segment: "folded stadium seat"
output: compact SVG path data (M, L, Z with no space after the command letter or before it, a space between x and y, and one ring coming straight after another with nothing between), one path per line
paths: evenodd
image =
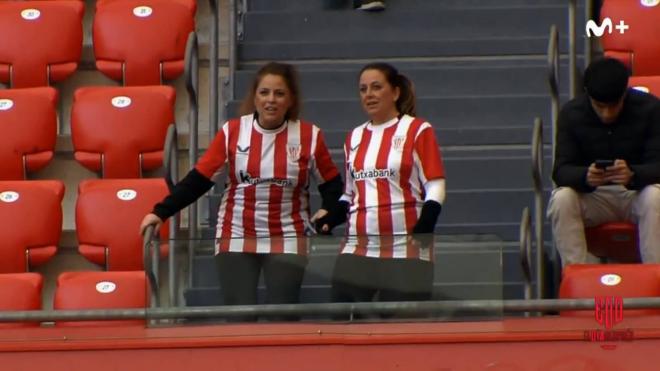
M14 88L45 86L65 79L75 71L81 56L83 37L83 23L84 3L76 0L63 1L0 1L0 61L0 82Z
M607 29L600 39L606 56L617 58L630 67L633 75L646 76L660 75L660 65L658 61L660 57L660 44L651 36L660 33L660 4L654 0L640 0L636 1L626 0L604 0L601 12L601 26L604 19L610 18L612 25L611 33ZM622 34L619 29L615 28L622 20L629 28Z
M625 222L609 222L593 227L585 228L585 235L589 252L598 257L602 258L611 259L619 263L636 263L641 262L639 250L639 239L638 237L637 224Z
M188 36L195 28L194 20L196 9L195 0L99 0L96 4L96 12L93 24L93 42L97 68L107 76L126 85L159 85L164 80L176 79L183 71L185 51Z
M26 272L52 258L56 253L61 234L62 224L62 208L61 204L64 193L64 186L62 182L53 180L41 180L37 181L0 181L0 235L2 239L0 245L0 273L7 273Z
M144 270L142 237L139 233L139 228L142 218L151 211L154 205L165 197L169 192L164 179L93 179L82 181L79 186L78 198L76 204L76 231L79 243L79 252L89 260L112 271ZM168 221L161 227L160 234L162 241L167 241L168 235ZM167 253L167 244L161 244L161 256L165 257Z
M53 308L57 310L73 310L146 308L148 304L148 286L144 271L118 271L116 272L64 272L58 278L54 297ZM145 325L145 320L108 320L104 321L57 321L55 325L59 327L88 326L106 326Z
M593 299L597 297L609 297L613 296L626 298L637 297L655 297L660 296L660 264L610 264L604 265L576 264L564 267L559 293L559 298L586 298ZM625 310L625 315L660 315L660 310ZM566 316L594 317L594 311L564 311L560 314Z
M41 294L43 283L43 279L41 275L36 273L6 273L0 275L0 311L9 311L42 310ZM19 323L13 322L4 322L0 324L0 329L6 328L25 327L38 327L40 322L23 322Z
M38 170L44 167L52 160L56 141L57 125L57 91L49 86L39 88L13 89L0 90L0 142L0 180L21 180L26 179L27 173Z
M143 171L155 170L163 165L163 149L168 127L174 124L175 89L168 86L147 86L143 87L95 87L76 89L71 114L71 132L75 158L85 167L100 174L105 178L134 178L141 177Z

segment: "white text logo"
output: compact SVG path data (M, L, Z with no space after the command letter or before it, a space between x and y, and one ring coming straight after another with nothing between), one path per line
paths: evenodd
M622 19L616 26L613 26L612 20L608 17L603 20L603 21L599 26L594 20L590 20L586 23L585 30L587 37L592 37L592 33L597 37L601 37L607 29L607 33L610 34L613 32L613 28L615 28L622 34L629 30L630 26L625 23Z

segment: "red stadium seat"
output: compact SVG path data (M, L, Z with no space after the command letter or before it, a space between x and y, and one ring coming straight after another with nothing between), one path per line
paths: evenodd
M641 261L639 250L639 240L638 236L637 225L627 222L612 222L605 223L595 227L585 228L585 233L589 252L598 257L612 259L620 263L636 263Z
M660 296L660 264L617 264L597 265L575 264L564 267L559 293L560 298L591 298L607 296L616 296L625 298L636 297L655 297ZM564 311L560 315L573 316L594 316L593 311ZM658 315L660 311L656 310L625 310L626 315L654 314Z
M41 275L36 273L7 273L5 274L0 274L0 311L35 310L42 310L41 294L43 283L43 279ZM0 328L29 327L35 327L39 326L39 322L25 322L23 323L0 323Z
M605 0L601 10L601 21L606 18L610 18L614 27L623 21L630 27L622 34L617 28L612 28L612 33L605 32L600 39L606 56L617 58L630 67L633 75L647 76L660 75L660 45L652 35L660 34L660 5L651 1Z
M0 273L28 272L30 268L44 263L55 255L60 238L62 226L62 208L61 204L64 193L64 186L61 181L0 181L0 235L2 239L0 246Z
M90 170L100 172L104 178L131 178L142 177L142 170L155 170L163 165L163 149L168 127L174 123L175 90L168 86L146 86L144 87L110 87L80 88L75 92L71 116L71 131L76 160Z
M53 306L57 310L119 309L138 308L146 308L148 304L148 288L144 271L126 271L124 272L65 272L58 277ZM56 322L56 326L108 326L145 325L145 320L113 320L111 321L82 321L72 322L60 321Z
M8 85L12 88L43 86L63 80L76 70L81 54L83 38L82 20L84 11L84 4L80 1L0 1L0 61L0 82Z
M0 139L0 180L25 180L28 171L36 171L46 166L53 158L57 129L57 91L49 86L39 88L17 89L0 90Z
M142 218L151 211L154 205L165 197L169 192L164 179L95 179L82 181L79 186L79 192L76 207L76 228L79 244L79 252L89 260L97 264L105 266L107 270L119 271L126 270L143 270L143 240L139 233L139 228ZM168 235L168 221L161 227L161 240L167 241ZM161 256L166 256L168 246L164 243L161 248Z
M196 9L195 0L98 0L96 6L96 13L93 26L93 42L97 68L107 76L126 85L159 85L164 80L174 79L183 73L186 42L190 32L194 31L194 20Z
M629 80L629 86L641 91L651 94L655 95L656 97L660 96L660 76L632 76Z

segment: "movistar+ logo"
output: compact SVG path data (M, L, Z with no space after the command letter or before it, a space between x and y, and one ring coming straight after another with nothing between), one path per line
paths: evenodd
M602 24L598 25L594 20L590 20L586 23L585 30L587 37L592 37L592 33L596 37L601 37L607 29L607 33L610 34L613 32L613 28L615 28L622 34L629 30L630 26L626 24L624 20L622 20L614 27L612 21L609 17L603 19Z

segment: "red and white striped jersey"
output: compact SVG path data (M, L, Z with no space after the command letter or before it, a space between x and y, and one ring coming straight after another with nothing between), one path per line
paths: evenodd
M260 128L253 115L247 115L231 120L224 124L205 153L195 166L200 173L209 178L228 165L227 183L219 210L216 252L292 253L305 254L307 250L307 236L311 231L308 188L312 176L319 185L337 176L338 171L331 158L319 128L312 124L299 121L288 121L273 131Z
M430 180L444 178L444 167L433 129L429 123L424 120L405 115L380 125L372 125L367 122L354 129L347 137L344 148L346 163L346 188L342 199L350 203L347 232L348 238L341 252L373 257L392 258L417 258L427 260L432 260L432 252L427 249L418 249L408 242L409 238L421 212L425 197L424 184Z

